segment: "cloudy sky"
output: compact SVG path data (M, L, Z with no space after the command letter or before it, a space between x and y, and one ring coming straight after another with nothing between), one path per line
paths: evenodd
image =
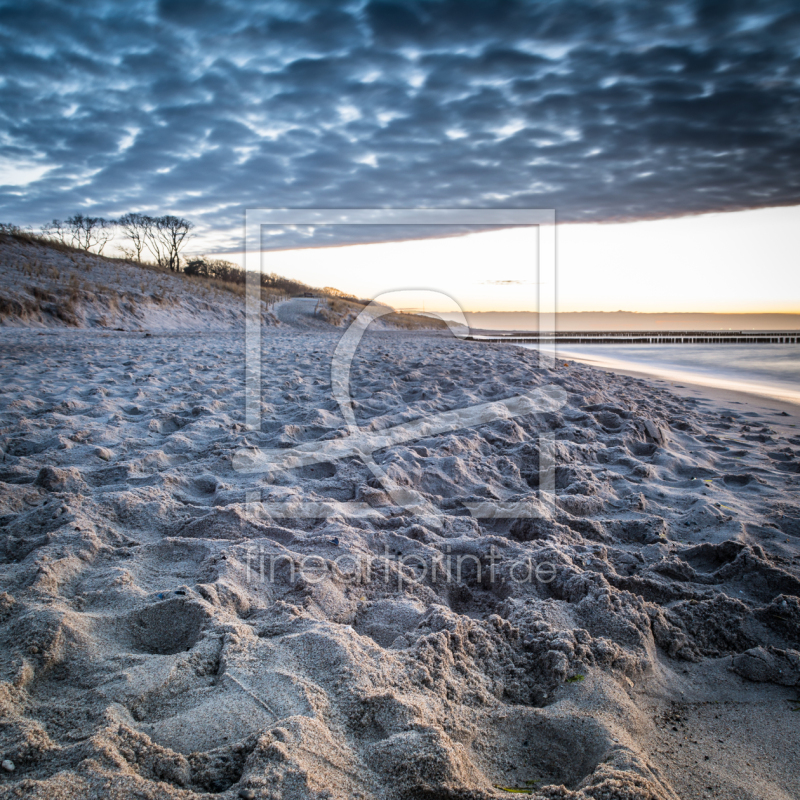
M51 2L28 0L0 4L0 220L33 226L80 211L112 216L131 210L184 215L197 223L204 241L223 251L241 247L245 207L555 207L560 221L612 221L800 203L800 8L796 2L709 0L689 2L465 0L318 2L219 0ZM303 231L272 239L273 246L308 242ZM338 234L329 229L313 234L314 245Z

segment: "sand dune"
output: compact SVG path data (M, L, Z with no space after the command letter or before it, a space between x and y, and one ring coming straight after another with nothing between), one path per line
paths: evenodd
M163 331L242 330L245 323L245 286L172 272L149 265L108 258L70 248L59 248L7 234L0 234L0 327L51 328L98 328L122 331ZM278 326L282 323L296 329L337 330L348 324L363 307L362 303L339 297L290 298L265 291L262 295L262 326ZM437 319L410 314L394 314L382 319L376 326L386 329L443 329L443 324Z
M245 427L242 331L141 333L94 330L1 330L2 361L0 673L0 756L14 768L0 775L1 797L499 798L516 788L539 798L788 798L800 795L795 765L800 736L792 703L800 674L800 522L797 419L754 407L681 398L642 380L600 372L582 364L540 365L533 352L425 333L369 332L359 347L350 378L359 426L374 431L555 383L567 391L568 403L558 412L524 415L430 436L376 453L375 460L394 482L423 497L436 514L415 516L393 503L366 464L356 457L252 476L235 471L232 457L243 448L274 450L347 436L346 424L330 390L330 359L340 333L282 324L264 330L261 430ZM538 518L474 519L466 508L477 503L538 504L540 433L556 433L555 508ZM278 518L264 510L305 502L327 507L326 518ZM520 580L527 566L546 566L541 579Z
M121 330L184 330L241 328L244 324L244 303L242 295L223 285L162 270L73 250L62 250L9 236L0 236L0 327L83 328L101 328ZM276 324L265 303L263 318L264 325Z

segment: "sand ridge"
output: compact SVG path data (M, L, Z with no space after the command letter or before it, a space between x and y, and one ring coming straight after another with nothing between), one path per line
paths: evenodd
M70 249L60 250L40 242L23 241L13 236L0 235L0 327L61 329L65 327L139 331L180 331L241 329L244 325L244 306L243 287L228 286L155 267ZM278 324L267 303L263 303L262 324L268 326Z
M0 797L194 797L335 798L497 798L524 791L537 798L789 798L800 793L796 775L786 767L800 747L792 703L800 675L800 576L797 419L769 411L675 396L664 387L571 362L555 366L520 348L459 341L445 334L369 332L359 347L350 376L358 425L377 431L432 413L475 405L554 383L566 389L569 403L556 412L503 419L398 445L375 455L384 470L439 510L436 518L412 515L392 502L361 460L352 458L252 476L235 471L231 456L243 448L277 449L347 436L346 424L330 391L330 360L340 333L284 324L264 331L260 431L245 427L244 341L241 331L156 333L2 331L0 677L0 755L15 765L0 777ZM468 504L535 500L539 481L538 435L546 430L556 433L555 511L537 518L474 520ZM261 504L300 501L327 503L327 518L276 518ZM519 581L520 565L551 565L546 580ZM370 510L357 518L335 511L354 501Z

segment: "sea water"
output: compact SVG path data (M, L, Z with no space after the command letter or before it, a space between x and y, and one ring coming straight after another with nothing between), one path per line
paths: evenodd
M800 404L800 345L788 344L702 344L658 345L623 344L619 345L556 345L557 356L564 359L572 359L606 368L636 371L672 382L684 382L717 388L738 391ZM534 349L534 345L522 345Z

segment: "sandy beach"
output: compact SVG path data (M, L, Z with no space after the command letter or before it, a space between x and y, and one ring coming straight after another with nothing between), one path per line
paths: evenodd
M497 798L522 793L537 798L793 798L800 795L798 706L800 590L799 415L711 398L680 396L663 385L570 362L547 363L522 348L460 341L444 333L369 331L359 345L349 378L358 427L375 433L443 412L497 401L550 384L564 388L568 402L556 412L523 414L419 438L373 454L382 470L436 511L417 515L396 504L362 459L351 457L254 475L236 470L233 456L244 448L271 452L344 439L350 434L331 391L330 359L343 331L308 327L290 306L276 309L277 323L263 331L261 430L245 427L244 331L123 332L94 329L2 329L2 517L0 796L35 798ZM539 435L555 435L555 503L539 503ZM475 519L468 509L478 503L535 508L537 516ZM272 516L265 508L325 505L326 517Z
M800 2L475 0L149 0L1 0L0 10L0 780L2 800L800 800Z

